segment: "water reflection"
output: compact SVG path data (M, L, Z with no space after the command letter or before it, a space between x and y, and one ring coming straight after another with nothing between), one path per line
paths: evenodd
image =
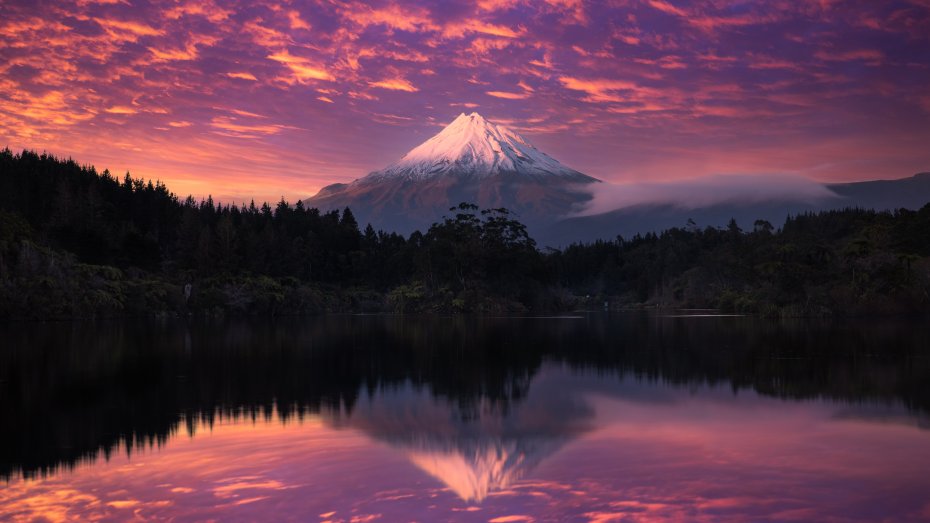
M771 323L744 318L661 318L644 314L563 319L487 319L340 317L271 322L73 324L12 329L1 334L8 343L0 352L0 415L17 429L0 431L0 467L9 480L0 494L0 519L75 520L145 518L256 520L275 514L275 519L353 521L378 520L579 521L746 519L919 520L930 517L926 471L930 465L928 328L918 321L868 325Z
M377 395L359 400L350 415L333 424L338 427L349 427L360 430L375 439L387 443L401 452L416 466L442 482L463 500L481 502L492 492L506 489L573 438L593 428L594 412L588 403L573 390L561 390L547 386L537 378L522 400L506 406L480 400L466 409L437 399L424 389L415 389L409 385L380 391Z

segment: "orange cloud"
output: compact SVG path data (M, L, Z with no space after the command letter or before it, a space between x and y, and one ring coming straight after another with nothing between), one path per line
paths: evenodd
M292 55L286 50L266 56L270 59L286 65L291 71L297 82L302 83L312 80L322 80L331 81L336 79L325 67L315 64L308 59Z
M198 57L198 52L196 47L192 46L188 46L183 49L160 49L153 47L149 47L148 49L157 60L161 61L184 60L192 60Z
M525 92L523 93L519 93L499 91L487 91L486 94L493 97L513 100L524 99L528 98L531 94Z
M125 106L111 106L113 107L106 108L105 112L113 114L134 114L138 112L137 110L131 107Z
M478 0L477 4L480 9L486 11L495 11L508 9L512 8L521 3L521 0Z
M159 36L164 34L163 30L154 28L149 25L140 22L101 18L98 18L94 20L102 27L113 37L117 39L134 41L143 36Z
M416 92L420 90L405 78L392 78L369 83L370 86L391 90L397 90L409 92Z
M257 81L257 78L252 74L248 72L227 72L226 75L231 78L247 80L252 81Z
M259 118L266 119L267 117L263 115L256 113L248 111L237 109L229 109L229 113L230 112L237 115L242 116L253 118Z
M424 9L418 9L408 5L404 7L393 4L383 8L373 8L364 3L348 4L342 15L359 26L366 27L373 25L383 25L393 29L411 32L428 31L434 31L439 28L432 20Z
M295 10L289 10L287 14L290 29L299 30L307 30L311 29L310 24L303 20L299 12Z
M469 33L478 33L507 38L516 38L525 33L525 29L521 28L515 30L510 27L483 22L479 20L467 20L463 22L448 25L443 29L442 34L447 38L451 37L460 38Z
M214 117L209 125L220 130L222 135L237 137L254 137L260 135L272 135L280 133L283 130L292 127L275 124L253 125L237 123L237 119L232 117Z
M669 14L677 16L684 17L688 16L688 13L681 9L664 0L647 0L646 4L648 4L654 8L663 12Z
M427 62L431 59L426 54L413 50L407 50L403 51L395 50L382 50L372 53L372 56L378 56L398 61L421 62Z
M5 136L16 136L30 139L48 135L49 129L68 127L94 118L97 113L96 108L86 106L86 100L82 100L73 94L60 91L51 91L38 95L14 87L7 92L7 98L0 97L0 113L5 117L0 119L0 128ZM6 87L13 87L9 83Z
M624 90L636 90L639 86L633 82L618 80L597 79L593 80L589 80L564 76L559 78L560 82L568 89L585 92L589 96L584 100L594 102L605 102L626 101L626 99L618 97L609 93Z
M640 58L634 59L634 62L649 65L653 65L665 69L683 69L689 66L683 61L682 57L669 55L670 56L665 56L655 59L644 59Z
M371 101L378 100L378 97L369 93L362 91L350 91L346 94L351 98L359 100L366 100Z
M776 21L779 17L770 13L759 11L754 11L737 15L722 15L708 14L702 11L690 12L665 0L646 0L646 3L655 9L667 14L679 17L690 25L706 32L711 32L723 27L738 27L761 24Z
M255 43L259 46L270 49L286 49L293 41L289 35L281 31L268 27L263 24L261 19L255 19L244 23L242 27L243 32L250 35Z
M235 12L221 7L211 0L188 0L170 8L165 11L166 18L176 20L184 16L200 16L205 18L211 22L217 23L225 21ZM113 2L123 0L109 0Z

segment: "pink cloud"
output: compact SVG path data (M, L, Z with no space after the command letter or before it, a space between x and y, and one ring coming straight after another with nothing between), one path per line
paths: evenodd
M688 13L684 10L664 0L646 0L647 4L656 9L665 13L681 17L687 17Z
M884 54L880 51L871 49L853 49L855 50L837 51L824 51L826 50L817 51L814 56L820 60L829 61L863 61L877 65L881 63L884 58Z

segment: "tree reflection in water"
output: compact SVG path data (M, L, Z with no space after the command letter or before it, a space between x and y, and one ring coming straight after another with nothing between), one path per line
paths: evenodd
M7 325L0 363L0 413L11 430L0 431L0 471L5 477L42 475L120 449L162 445L180 430L192 433L201 421L207 428L221 417L271 417L276 409L281 420L320 413L336 427L354 427L402 449L421 468L442 479L464 499L483 499L493 488L503 488L568 440L590 428L591 408L581 396L554 390L530 392L545 362L595 374L694 388L719 385L785 399L831 399L850 405L848 416L883 418L898 415L925 425L930 404L930 330L922 321L883 321L868 325L825 322L775 322L745 318L679 318L648 314L585 315L579 318L518 318L342 316L266 321L185 321Z

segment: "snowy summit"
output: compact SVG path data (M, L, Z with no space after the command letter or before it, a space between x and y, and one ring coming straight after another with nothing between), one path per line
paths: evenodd
M423 180L443 175L467 176L481 178L502 174L513 174L539 178L555 176L580 181L592 181L589 177L569 168L537 149L519 134L505 127L490 122L476 112L467 115L462 113L439 133L406 154L397 162L382 170L371 173L364 181L370 182L388 179Z

